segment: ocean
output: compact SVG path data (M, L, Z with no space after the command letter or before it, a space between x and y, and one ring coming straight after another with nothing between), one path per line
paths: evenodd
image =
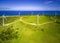
M60 15L60 11L0 11L0 16L4 16L2 15L7 16L17 16L30 15L39 15L37 14L42 15L58 15L59 16Z

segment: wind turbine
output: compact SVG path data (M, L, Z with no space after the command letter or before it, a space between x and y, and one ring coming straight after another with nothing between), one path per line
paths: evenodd
M37 14L37 26L39 23L39 14Z
M32 15L33 17L33 12L31 13Z
M2 18L2 26L4 26L5 22L5 18L7 20L5 16L4 15L3 13Z
M55 12L55 23L57 20L56 15L57 17L57 12Z
M2 19L2 26L4 26L4 20L5 16L3 14Z
M20 14L22 13L19 12L19 16L22 16Z

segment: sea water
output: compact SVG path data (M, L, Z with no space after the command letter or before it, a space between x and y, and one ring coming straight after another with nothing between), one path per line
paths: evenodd
M60 11L0 11L0 16L4 15L5 16L17 16L28 15L38 15L36 14L43 15L60 15Z

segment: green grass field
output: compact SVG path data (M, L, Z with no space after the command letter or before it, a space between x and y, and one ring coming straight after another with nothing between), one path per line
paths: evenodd
M28 15L24 16L11 16L13 17L9 16L5 17L4 20L4 26L2 25L3 23L2 17L0 17L0 43L60 43L60 16L50 16L36 15L31 15L33 16L30 15L26 16Z

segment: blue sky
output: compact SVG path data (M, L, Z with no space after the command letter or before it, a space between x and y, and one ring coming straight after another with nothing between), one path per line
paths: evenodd
M25 10L23 11L29 10L33 10L33 11L37 10L41 11L39 10L59 10L60 12L60 0L0 0L0 10Z

